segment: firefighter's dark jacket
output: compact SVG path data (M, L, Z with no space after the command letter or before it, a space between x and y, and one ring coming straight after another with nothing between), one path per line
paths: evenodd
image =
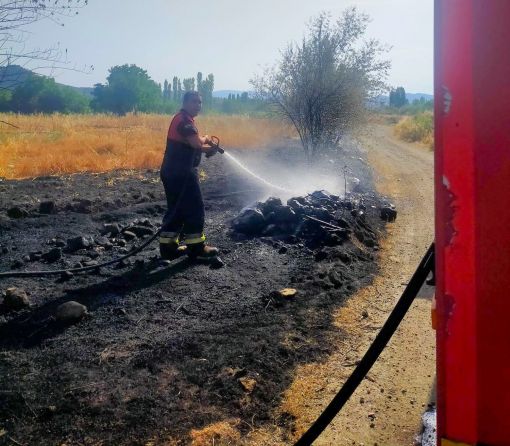
M178 176L185 176L196 168L200 164L201 158L201 150L193 148L187 141L187 137L194 135L198 135L198 131L195 125L193 117L182 109L174 117L171 122L168 132L166 149L161 169L161 177Z

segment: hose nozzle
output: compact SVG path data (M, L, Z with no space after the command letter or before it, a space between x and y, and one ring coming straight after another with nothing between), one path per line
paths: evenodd
M210 145L213 150L207 153L206 156L208 158L219 152L220 154L224 154L225 150L219 145L220 143L219 138L215 136L211 136L210 138L211 142Z

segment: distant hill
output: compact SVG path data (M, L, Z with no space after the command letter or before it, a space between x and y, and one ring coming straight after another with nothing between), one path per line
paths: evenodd
M28 77L32 72L20 66L16 65L11 65L7 66L0 66L0 89L14 90L18 85L23 84Z
M28 70L20 66L16 65L10 65L4 67L0 66L0 89L14 90L18 86L24 83L29 76L34 73L30 70ZM68 87L86 96L92 97L93 87L76 87L63 84L57 83L59 85Z
M433 99L433 95L428 94L424 93L406 93L406 97L410 104L415 100L419 100L423 97L427 101ZM380 95L370 103L371 106L376 108L380 106L389 106L389 95Z

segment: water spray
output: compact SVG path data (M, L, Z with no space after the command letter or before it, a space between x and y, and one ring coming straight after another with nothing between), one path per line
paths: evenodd
M211 138L213 150L209 156L213 155L217 152L223 154L232 161L239 167L244 171L259 181L272 189L278 190L284 192L291 192L290 190L280 186L275 185L258 175L247 167L244 164L231 154L226 152L219 144L219 138L212 136ZM208 155L205 156L208 157Z
M239 160L229 153L225 153L226 156L247 173L258 180L260 182L273 189L279 190L283 192L291 192L291 191L283 187L275 185L266 180L255 173L242 164Z

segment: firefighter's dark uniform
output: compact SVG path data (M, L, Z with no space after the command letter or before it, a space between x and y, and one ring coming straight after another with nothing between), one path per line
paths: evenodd
M167 211L163 218L162 231L160 237L160 248L164 258L167 250L171 256L178 244L182 234L182 241L190 248L203 246L205 240L204 229L204 206L200 188L197 168L200 164L202 152L189 145L186 138L193 135L198 135L198 131L195 125L193 117L182 109L172 120L168 132L166 149L160 173L167 199Z

